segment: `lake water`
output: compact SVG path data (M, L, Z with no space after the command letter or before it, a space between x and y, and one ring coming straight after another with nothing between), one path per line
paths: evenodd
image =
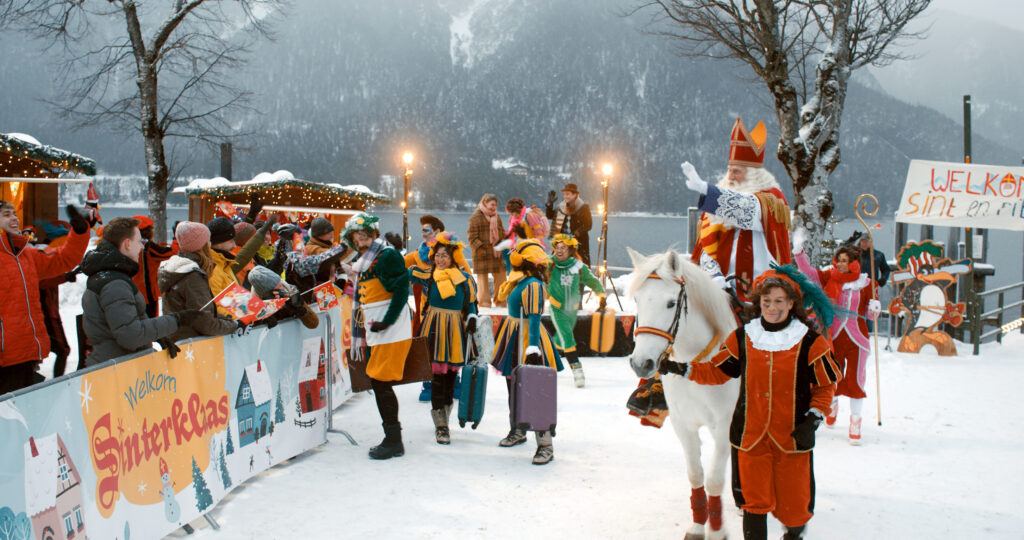
M608 265L612 267L631 267L626 245L644 254L659 252L673 246L682 251L687 251L687 218L683 216L645 216L612 214L609 218L608 234L609 238ZM995 288L1021 281L1024 264L1024 233L1011 231L991 230L989 237L989 263L995 266L995 274L986 283L986 288ZM892 260L896 256L893 220L881 221L881 228L872 230L876 247ZM444 222L447 230L452 231L464 241L471 212L432 212ZM390 209L379 210L375 212L381 219L381 231L402 233L402 212ZM104 206L101 211L105 220L118 216L129 216L146 213L146 208ZM834 236L841 241L849 237L853 231L862 228L857 220L848 220L834 225ZM419 243L419 218L424 212L414 211L409 213L409 229L415 246ZM168 207L168 228L176 221L188 219L186 207ZM594 227L591 232L591 250L596 252L600 226L599 218L595 216ZM937 241L945 241L948 236L948 228L936 226L934 236ZM908 235L911 240L918 238L920 227L913 225L908 227ZM507 215L502 215L503 222L507 222Z

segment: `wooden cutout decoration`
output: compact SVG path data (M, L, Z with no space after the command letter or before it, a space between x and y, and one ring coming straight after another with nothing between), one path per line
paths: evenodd
M972 264L969 258L953 262L943 255L943 248L929 240L918 243L909 243L901 249L897 258L899 269L892 276L893 282L901 286L900 293L889 303L888 310L891 315L905 318L905 331L898 345L898 352L918 353L926 345L933 345L940 356L956 356L957 352L951 336L937 328L942 322L957 327L963 322L966 304L949 302L947 291L956 281L956 276L970 273Z

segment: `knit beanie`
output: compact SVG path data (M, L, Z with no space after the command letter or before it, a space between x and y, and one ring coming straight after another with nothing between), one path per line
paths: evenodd
M322 217L318 217L312 221L310 229L310 236L313 238L318 238L323 235L333 232L335 230L330 221Z
M255 225L243 221L237 223L234 225L235 235L235 240L239 245L243 245L255 234L256 230Z
M187 252L198 252L210 241L211 235L210 230L204 224L188 221L182 221L177 226L175 230L175 236L181 250Z
M281 280L281 276L264 266L256 265L250 271L248 275L248 279L253 292L262 299L268 299L272 297L272 292L277 285Z
M235 238L235 231L233 222L229 219L225 217L217 217L206 224L210 232L210 242L215 245Z

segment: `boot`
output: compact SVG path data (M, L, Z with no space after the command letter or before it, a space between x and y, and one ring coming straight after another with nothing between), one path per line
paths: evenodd
M584 387L585 383L585 378L581 363L580 363L578 355L576 351L572 351L565 354L568 359L573 375L575 387L580 388Z
M447 407L439 409L432 409L431 414L435 427L435 438L437 443L444 445L450 444L451 441L448 423Z
M766 540L767 536L767 514L756 514L744 511L742 524L743 528L743 535L744 540Z
M385 438L380 444L371 448L369 452L369 458L378 460L389 459L393 457L399 457L404 455L404 447L401 437L401 426L399 422L394 424L383 424L383 428L385 433Z
M541 432L536 432L536 436L538 447L532 461L533 465L543 465L548 463L554 459L553 450L552 437L550 431L545 431Z
M832 403L830 412L826 419L826 425L828 428L832 428L836 422L838 413L839 406L839 402L838 398L834 398Z
M798 527L787 527L787 531L782 538L782 540L799 540L804 538L805 528L806 530L806 524Z
M851 416L849 428L849 442L853 445L859 445L861 438L861 427L862 421L861 417Z
M499 446L504 447L510 447L525 443L527 439L524 431L516 427L512 427L508 435L499 442Z

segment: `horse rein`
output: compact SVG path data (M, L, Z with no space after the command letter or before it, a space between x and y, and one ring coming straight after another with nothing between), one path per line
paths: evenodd
M688 316L688 301L686 291L686 283L684 278L680 277L673 280L681 286L676 301L673 319L668 331L653 327L645 326L637 327L634 331L634 336L642 334L652 334L666 339L667 345L658 358L658 367L664 361L671 361L675 335L678 330L681 315ZM711 353L714 347L721 338L721 334L716 330L708 345L691 361L699 361ZM647 279L662 279L658 274L652 273L647 276Z

